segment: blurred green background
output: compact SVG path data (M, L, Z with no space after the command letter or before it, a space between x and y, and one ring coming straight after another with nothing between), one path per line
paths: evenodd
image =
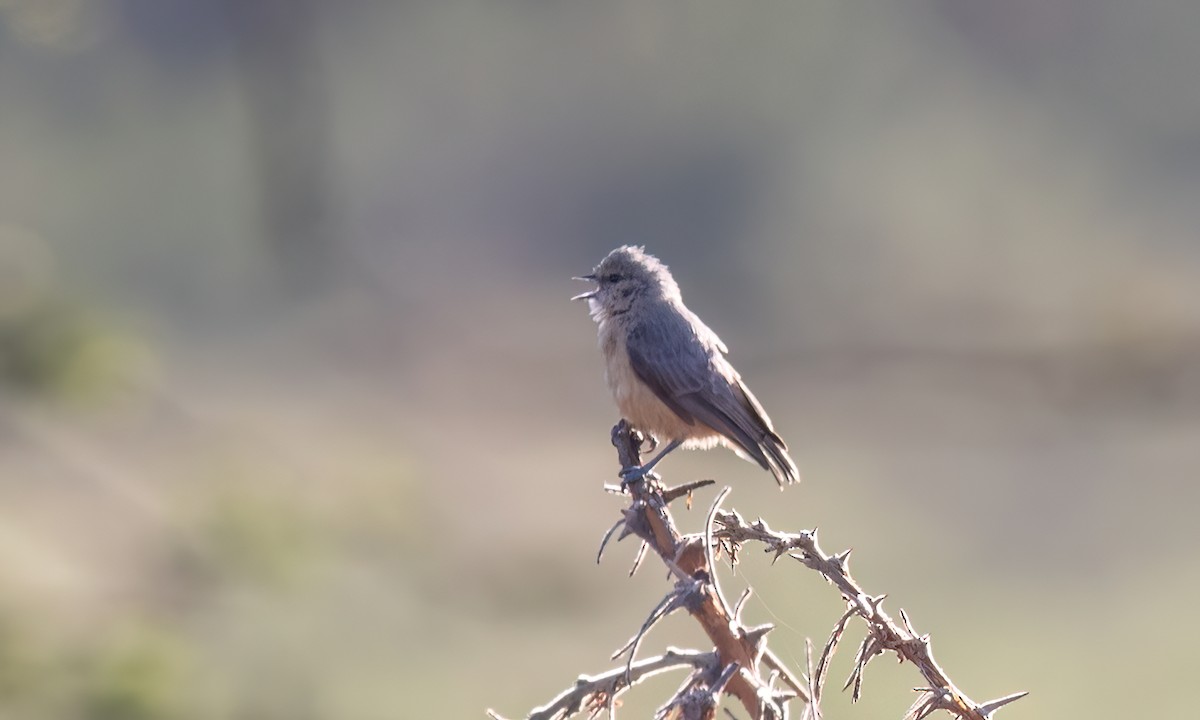
M593 554L622 503L600 489L617 471L607 432L617 416L604 389L593 327L571 281L617 244L642 243L672 266L689 303L722 337L799 460L806 482L780 496L767 474L725 452L677 454L662 466L669 482L712 476L735 487L728 504L784 530L820 526L826 549L857 548L851 567L864 586L907 610L959 686L978 700L1030 689L1007 717L1189 716L1197 629L1185 612L1200 587L1196 521L1200 424L1200 4L1186 0L1122 3L1105 0L709 2L339 2L300 0L0 0L0 717L126 719L481 717L485 706L515 718L608 661L668 588L655 561L627 579L635 546L617 544L598 568ZM799 667L806 636L821 644L842 608L834 591L809 571L748 555L726 592L755 583L747 620L779 624L772 644ZM911 666L872 664L860 708L832 691L826 709L832 717L900 717L922 680ZM646 640L643 652L704 643L687 618L674 618ZM624 716L643 717L676 687L676 676L629 694ZM862 629L854 629L834 674L843 679ZM696 531L699 509L679 518Z

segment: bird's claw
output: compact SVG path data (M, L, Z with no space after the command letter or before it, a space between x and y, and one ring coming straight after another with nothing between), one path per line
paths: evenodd
M659 443L656 437L644 431L632 429L632 437L640 453L641 452L652 452L658 447Z

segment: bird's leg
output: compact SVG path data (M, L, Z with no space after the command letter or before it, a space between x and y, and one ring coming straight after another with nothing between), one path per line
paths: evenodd
M621 470L619 474L622 479L622 485L626 485L643 479L648 476L656 477L652 472L653 467L657 464L668 454L682 444L683 440L679 439L674 439L667 446L652 459L640 466L629 467Z

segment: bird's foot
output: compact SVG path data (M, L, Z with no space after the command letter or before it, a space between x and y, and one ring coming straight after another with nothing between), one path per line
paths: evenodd
M657 439L652 435L646 432L635 429L632 432L632 437L636 446L640 452L652 452L658 447L659 443Z
M661 480L660 476L645 466L624 467L618 474L621 479L621 484L622 488L646 480L656 481Z

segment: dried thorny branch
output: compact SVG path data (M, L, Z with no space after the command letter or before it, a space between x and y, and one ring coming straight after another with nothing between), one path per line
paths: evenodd
M775 690L760 674L760 664L781 665L772 653L766 653L766 634L772 627L746 628L734 615L713 581L715 575L709 562L710 552L701 536L681 535L667 507L669 498L683 497L684 493L661 488L653 481L632 483L627 489L632 501L625 510L623 535L634 534L654 550L679 580L690 579L697 582L696 594L686 609L703 627L725 666L736 662L739 668L725 688L754 718L786 718L785 704L792 698L799 697L807 703L808 689L789 672L783 674L789 685L789 690ZM613 429L613 438L622 468L640 464L639 439L623 421ZM719 497L709 515L715 514L719 506Z
M900 625L882 610L883 597L866 594L846 569L850 551L828 556L818 545L815 530L798 533L774 532L762 519L747 524L739 513L720 509L730 490L725 488L710 505L703 533L682 535L676 527L667 505L684 496L690 508L692 491L714 483L711 479L663 489L653 475L643 480L606 488L611 492L625 494L631 499L620 520L603 535L597 563L615 533L618 541L633 534L641 541L630 575L634 573L649 549L657 554L675 580L672 590L655 606L634 636L612 656L614 660L627 654L626 662L597 676L580 676L574 686L528 715L529 720L562 720L585 710L592 719L605 712L614 717L617 697L646 677L680 667L692 668L678 690L655 714L656 720L714 720L721 694L733 697L754 720L786 720L791 699L801 700L803 720L821 718L819 706L832 659L852 617L863 618L868 632L858 649L846 686L856 701L861 695L865 668L872 658L889 651L916 665L929 685L915 689L920 694L903 719L920 720L940 709L967 720L986 720L1002 707L1026 694L1019 693L981 704L973 702L954 685L933 658L928 635L918 635L902 609ZM807 673L802 680L768 647L767 637L774 625L746 626L741 615L751 592L748 587L731 608L716 580L716 554L724 551L734 564L743 543L760 542L777 559L786 555L821 574L840 591L848 607L834 627L814 668L811 643L806 644ZM659 620L682 608L700 624L714 648L710 651L668 649L663 655L637 661L636 654L647 634ZM612 440L623 468L639 465L643 438L623 421L613 428ZM502 720L498 714L488 711L493 720Z
M595 676L581 675L572 687L565 691L545 705L530 712L527 720L560 720L586 709L590 717L594 717L612 705L612 701L635 684L646 678L678 668L689 667L698 673L707 672L717 667L716 653L668 648L663 655L642 660L627 667L616 668ZM502 716L489 709L488 715L495 720L503 720Z
M814 703L819 705L820 699L823 693L824 683L828 675L829 666L838 645L845 631L848 622L854 615L854 609L848 609L835 625L829 639L824 647L816 668L812 675L812 686Z
M616 660L622 655L628 653L627 674L632 665L638 648L643 638L656 623L678 609L686 608L691 612L701 600L702 587L698 581L690 579L681 579L676 584L674 588L652 611L635 636L613 654L610 659Z
M740 668L735 662L723 668L721 672L713 679L709 679L713 672L696 673L686 680L671 699L654 714L655 720L664 720L668 718L712 720L722 692Z
M714 535L735 547L748 541L762 542L776 558L787 555L821 574L840 591L849 608L836 625L818 665L813 694L819 699L828 663L845 629L846 621L855 614L866 621L868 632L856 655L853 669L845 687L854 686L853 697L856 701L861 693L864 671L870 660L886 651L894 652L901 661L908 660L916 666L930 686L915 689L922 694L906 716L918 720L937 710L945 710L961 718L976 720L991 718L998 709L1028 694L1017 693L984 703L975 703L957 688L934 659L929 636L916 634L906 612L900 611L903 624L899 624L882 610L884 595L872 596L866 593L851 576L848 569L849 550L836 555L828 555L819 547L816 531L789 533L772 531L761 518L748 525L736 511L717 513L716 522L722 527Z

